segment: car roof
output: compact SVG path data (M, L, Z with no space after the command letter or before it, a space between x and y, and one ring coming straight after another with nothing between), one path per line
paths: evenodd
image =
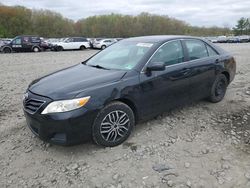
M163 42L174 39L191 39L189 38L194 39L201 39L197 37L188 36L178 35L151 35L153 36L148 36L134 37L122 40L124 41L128 41L143 42L149 42L154 43Z

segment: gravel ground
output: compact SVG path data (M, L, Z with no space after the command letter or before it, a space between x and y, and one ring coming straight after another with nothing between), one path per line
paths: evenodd
M22 95L28 85L32 80L57 70L80 62L96 52L91 50L86 51L30 53L0 54L0 187L89 187L130 188L150 187L199 187L212 188L216 187L235 188L243 188L250 187L250 49L250 44L220 44L223 48L233 53L237 61L237 74L233 83L229 86L227 94L224 100L218 104L214 104L204 101L173 110L145 123L137 125L131 137L123 144L114 148L103 148L90 143L69 147L50 145L33 136L26 125L22 110Z

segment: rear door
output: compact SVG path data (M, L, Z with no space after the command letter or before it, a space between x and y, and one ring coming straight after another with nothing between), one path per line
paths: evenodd
M197 39L185 39L184 41L183 39L184 46L188 56L189 62L188 61L190 72L190 95L192 100L198 100L206 97L209 96L211 87L214 81L215 77L215 64L219 61L217 52L210 46L208 44L201 40Z
M141 97L140 97L142 108L141 107L143 116L147 116L150 117L172 108L185 103L189 101L189 66L184 55L182 44L179 40L171 41L166 43L161 47L155 53L148 64L153 64L159 62L164 62L167 68L163 71L153 71L148 75L145 71L140 74L140 79Z

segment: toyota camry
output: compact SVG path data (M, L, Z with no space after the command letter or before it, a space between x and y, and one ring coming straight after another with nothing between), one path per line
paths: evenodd
M56 72L33 81L29 86L24 96L23 107L27 123L32 132L43 140L56 144L69 145L91 140L102 146L116 146L125 141L130 135L134 127L138 122L148 120L166 111L178 106L202 99L207 99L214 103L220 102L224 97L228 86L234 78L236 70L236 63L232 55L219 47L205 40L199 38L183 36L146 36L126 39L122 40L100 52L79 64Z

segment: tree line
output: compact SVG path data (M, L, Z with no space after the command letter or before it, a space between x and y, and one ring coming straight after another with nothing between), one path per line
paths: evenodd
M244 17L240 18L237 22L237 24L233 29L233 30L236 36L237 35L250 35L250 18L245 18Z
M150 14L148 13L142 13L136 16L116 14L93 16L75 21L65 18L61 14L47 10L33 10L20 6L8 6L0 5L0 37L13 37L19 35L37 35L45 37L55 37L76 36L99 37L129 37L133 36L165 34L166 35L184 35L205 36L228 35L233 33L229 28L211 27L198 27L192 26L183 21L173 18L167 16Z

